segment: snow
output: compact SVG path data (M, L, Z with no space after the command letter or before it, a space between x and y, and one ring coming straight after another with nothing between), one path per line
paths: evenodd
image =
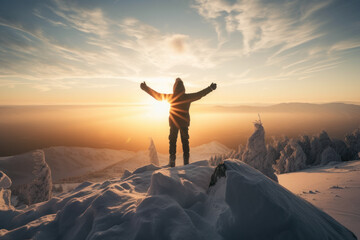
M126 171L133 171L142 166L149 164L149 151L141 151L135 152L124 150L100 149L80 147L67 147L59 146L44 149L46 161L50 167L52 174L52 179L54 183L64 185L64 183L80 183L84 181L92 181L96 182L103 181L107 179L119 177ZM215 154L222 154L230 152L232 150L218 142L214 141L207 144L196 146L191 148L190 162L199 160L200 159L208 159ZM157 154L160 167L168 164L169 159L168 154L158 153ZM177 158L177 165L183 165L182 153L178 153ZM20 155L10 157L13 159L21 157Z
M144 166L131 173L127 171L126 176L98 183L84 182L72 191L59 195L46 202L34 205L22 210L14 210L0 211L0 239L7 239L161 239L356 239L351 232L325 213L287 190L248 165L237 160L228 160L224 162L226 169L226 177L220 178L215 185L209 188L210 179L215 169L205 161L198 161L188 165L171 168L162 168L152 165Z
M0 168L9 176L12 181L11 190L12 195L17 196L20 203L27 204L31 204L47 200L51 198L52 190L52 186L51 171L45 160L44 152L41 150L37 150L25 154L19 155L12 157L7 157L0 159Z
M273 161L269 155L267 155L267 150L265 142L265 131L261 121L257 121L259 122L254 122L255 131L250 137L247 142L246 149L245 149L241 160L258 170L273 180L277 181L277 177L274 173L275 171L272 166L273 165Z
M279 183L294 193L305 199L319 208L323 210L352 231L358 236L360 236L360 207L359 203L360 197L360 161L350 161L346 162L342 162L335 165L329 165L320 167L316 167L292 173L278 175Z
M11 180L4 172L0 171L0 188L5 188L3 189L10 188L11 184L12 184Z
M132 157L136 154L130 151L124 150L98 149L94 148L78 147L70 147L58 146L44 149L46 160L51 169L53 181L56 182L62 179L68 178L75 177L87 174L91 172L98 171L118 162Z
M7 210L12 208L11 205L11 191L7 188L10 188L11 184L12 184L11 180L6 174L1 171L0 172L0 211L3 210Z

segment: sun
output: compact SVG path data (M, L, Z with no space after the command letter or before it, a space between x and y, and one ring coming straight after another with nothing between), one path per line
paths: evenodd
M168 101L164 100L160 101L152 101L151 104L151 108L150 110L153 116L156 117L165 117L169 116L170 108L170 104Z

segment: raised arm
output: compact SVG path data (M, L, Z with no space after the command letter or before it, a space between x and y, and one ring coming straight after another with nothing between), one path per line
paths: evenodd
M145 82L144 82L140 84L140 88L146 92L151 96L157 100L161 101L165 99L167 99L167 95L169 94L164 94L156 92L156 91L151 88L147 86Z
M200 99L209 93L217 88L217 87L216 83L212 83L210 86L198 92L194 93L188 94L191 101L195 101Z

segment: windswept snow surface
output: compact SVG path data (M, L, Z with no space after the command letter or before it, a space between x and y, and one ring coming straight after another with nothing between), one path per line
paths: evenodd
M125 239L356 239L353 234L325 213L290 192L251 167L239 161L227 160L225 164L226 168L226 177L220 178L214 186L208 188L214 168L209 166L207 161L199 161L189 165L172 168L162 168L152 165L144 166L121 178L101 183L85 182L72 191L53 198L47 202L35 205L23 210L14 210L0 211L0 239Z
M334 162L326 166L316 167L292 173L278 175L279 183L294 193L300 196L319 208L323 210L356 234L360 238L360 160L356 161L351 161L338 163Z

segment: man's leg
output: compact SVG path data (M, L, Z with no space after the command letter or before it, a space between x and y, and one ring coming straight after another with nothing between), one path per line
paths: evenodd
M176 146L178 131L179 129L177 127L173 126L170 127L169 142L169 166L171 167L175 167L176 153Z
M185 127L180 129L182 145L183 149L183 155L184 165L189 164L189 155L190 157L189 150L189 140L188 127Z

